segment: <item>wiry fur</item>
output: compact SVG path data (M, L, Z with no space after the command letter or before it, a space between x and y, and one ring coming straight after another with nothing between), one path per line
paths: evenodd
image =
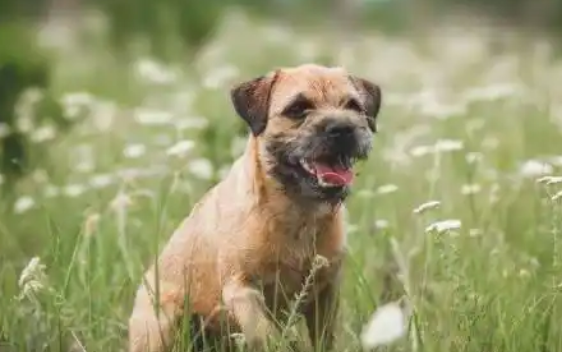
M297 68L280 70L270 75L240 85L245 91L233 89L233 102L237 111L248 123L252 131L245 152L233 165L228 175L205 195L179 227L161 253L156 266L151 267L144 276L145 280L138 290L129 324L129 352L161 352L171 343L186 305L190 313L205 320L204 331L212 338L218 339L228 335L221 327L226 320L230 332L242 332L250 346L263 347L269 338L280 334L274 320L283 321L283 310L294 296L302 290L304 280L310 273L312 262L317 255L327 259L329 265L316 272L311 290L301 306L314 347L322 340L326 348L332 348L341 262L346 248L341 205L314 197L299 197L292 178L284 180L275 170L280 161L272 151L273 142L281 143L277 148L282 152L284 147L314 135L314 127L327 115L343 119L363 128L377 113L367 116L338 110L341 97L356 94L362 99L381 99L358 90L343 69L330 69L313 65L305 65ZM320 110L309 127L283 116L283 109L296 92L305 91L317 102ZM367 140L370 133L358 137L367 154ZM152 295L158 285L159 295Z

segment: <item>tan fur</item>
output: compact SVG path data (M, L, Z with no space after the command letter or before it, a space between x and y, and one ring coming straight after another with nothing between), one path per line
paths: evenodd
M271 136L283 131L287 138L298 138L294 122L281 115L283 108L297 92L306 91L310 98L326 112L339 107L349 95L358 95L343 69L331 69L314 65L304 65L299 67L280 70L268 76L266 80L276 80L268 106L268 123L263 135L249 137L246 151L233 165L228 175L205 195L173 235L158 259L158 276L153 266L145 274L145 281L138 290L129 324L129 352L159 352L164 350L164 346L171 343L176 331L176 320L182 316L185 298L189 296L189 309L206 319L206 330L220 334L219 312L226 312L232 331L242 332L250 346L264 347L270 337L280 334L267 310L272 310L277 319L283 320L280 313L303 287L304 280L310 273L312 261L318 255L327 259L330 264L317 272L310 294L302 307L314 347L320 337L315 327L325 330L324 342L327 348L332 347L333 329L333 316L329 314L328 308L337 309L337 293L342 255L345 247L342 208L321 204L314 207L303 207L285 194L267 173L267 155L262 142ZM159 299L150 296L158 282L160 292ZM159 306L156 312L153 305Z

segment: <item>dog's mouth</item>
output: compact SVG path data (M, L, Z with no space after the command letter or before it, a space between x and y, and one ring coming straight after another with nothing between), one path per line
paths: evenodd
M353 160L349 158L339 158L337 161L333 162L321 160L310 160L304 159L300 159L300 166L308 173L310 177L314 178L319 186L325 188L340 188L348 186L352 184L354 177L353 164Z

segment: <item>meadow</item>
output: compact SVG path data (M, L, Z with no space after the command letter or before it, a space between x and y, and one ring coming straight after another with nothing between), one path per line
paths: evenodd
M52 143L56 133L50 126L22 125L35 143L49 145L50 160L18 186L15 202L3 201L0 216L0 351L124 351L128 315L140 275L199 197L221 177L241 151L248 131L232 109L228 94L230 85L277 67L312 62L336 64L381 84L383 103L371 158L359 166L360 173L348 205L349 258L346 263L337 351L362 351L360 335L372 312L385 303L400 301L410 312L409 334L383 350L441 352L562 351L562 258L560 245L562 186L562 64L547 41L528 41L518 34L483 26L453 26L445 23L417 37L392 37L371 30L352 34L352 40L336 40L326 31L312 29L302 32L277 24L252 20L239 13L232 13L193 61L180 56L172 65L138 54L125 65L115 60L104 44L103 23L93 20L69 42L53 40L70 33L43 30L41 39L56 48L55 88L67 116L81 120L70 133ZM42 92L31 92L22 98L21 111L30 115Z

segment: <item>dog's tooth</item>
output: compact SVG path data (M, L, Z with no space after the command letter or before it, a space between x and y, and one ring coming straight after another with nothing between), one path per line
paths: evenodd
M300 162L303 168L308 172L313 173L313 169L311 165L305 160L301 160L301 162Z

